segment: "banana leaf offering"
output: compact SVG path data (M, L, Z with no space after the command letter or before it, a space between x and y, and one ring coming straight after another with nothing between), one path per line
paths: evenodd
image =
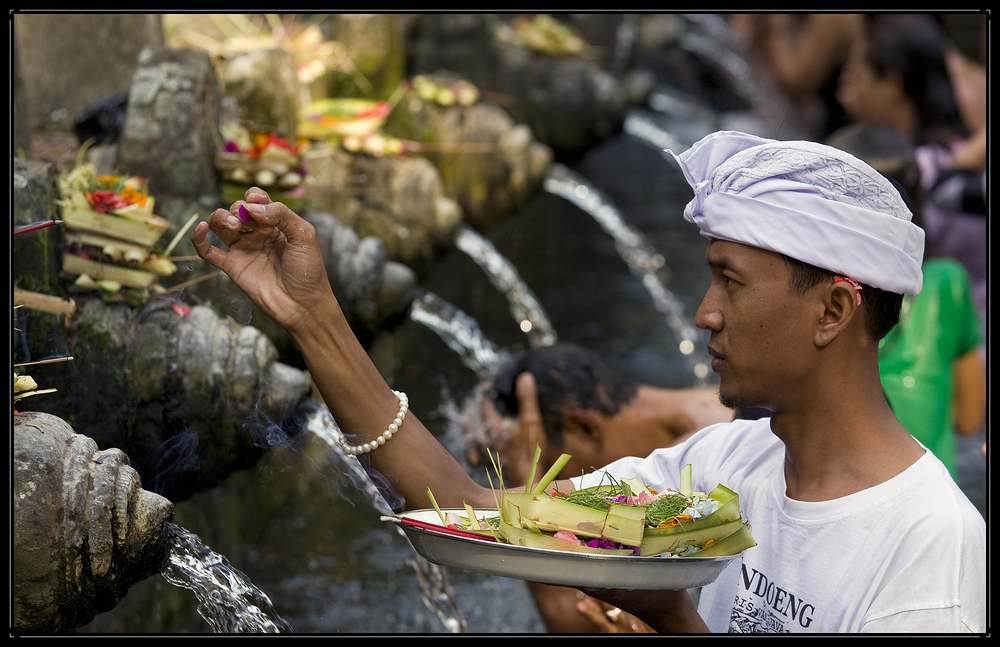
M627 556L713 557L737 554L756 545L748 522L741 517L738 493L721 484L707 494L691 490L691 464L684 467L678 488L656 492L637 479L612 480L596 486L566 493L545 491L570 457L564 454L536 485L522 492L502 490L496 517L478 519L467 505L468 517L442 519L442 523L456 529L488 534L499 541L519 546L595 554ZM533 483L534 464L528 482Z
M157 245L171 224L154 213L155 198L150 194L145 179L135 176L98 174L95 164L82 162L88 144L80 148L76 165L71 171L59 177L60 199L55 202L60 208L65 229L66 244L62 252L61 271L74 279L71 288L75 291L99 290L106 301L128 301L134 304L144 304L151 293L164 291L159 278L172 276L177 269L166 250L156 253Z
M260 127L249 126L233 120L225 120L220 126L220 133L225 141L224 148L216 153L215 165L222 179L220 187L224 203L232 203L244 199L247 190L253 186L264 188L274 201L283 203L294 211L300 211L304 206L305 179L307 174L304 158L309 142L305 139L289 140Z

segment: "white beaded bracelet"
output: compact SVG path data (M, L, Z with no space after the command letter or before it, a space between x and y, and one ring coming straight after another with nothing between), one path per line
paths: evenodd
M393 434L397 432L402 423L408 408L408 399L405 393L398 391L394 391L399 401L399 409L395 418L385 431L374 440L357 446L349 445L342 436L340 441L343 448L348 455L355 455L369 452L382 445L391 438Z

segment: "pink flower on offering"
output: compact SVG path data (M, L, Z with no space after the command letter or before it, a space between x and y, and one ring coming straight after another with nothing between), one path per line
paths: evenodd
M574 534L568 531L557 531L553 536L554 538L562 540L575 545L580 545L583 543Z
M637 505L645 505L655 501L658 497L651 494L648 491L644 490L639 493L637 500Z

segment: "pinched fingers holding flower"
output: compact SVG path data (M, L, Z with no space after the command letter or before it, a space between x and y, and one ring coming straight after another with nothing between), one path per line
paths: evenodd
M229 210L219 209L212 213L207 221L199 223L192 232L191 240L200 257L226 273L268 316L287 328L295 325L306 318L310 310L332 296L323 258L312 225L280 203L272 202L266 192L253 187L245 195L246 200L234 203ZM207 236L210 229L229 250L214 246Z

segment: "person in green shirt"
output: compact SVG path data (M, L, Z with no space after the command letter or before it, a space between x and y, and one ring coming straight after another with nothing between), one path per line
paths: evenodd
M886 396L901 424L945 464L956 481L958 476L955 454L955 433L972 434L982 429L986 408L986 378L980 350L983 339L978 313L973 302L971 283L966 269L954 259L926 259L922 264L923 286L919 295L904 295L899 322L879 343L879 372ZM859 157L896 184L904 198L910 203L914 224L921 224L919 171L912 143L904 136L886 127L854 124L832 134L827 143Z
M958 481L954 437L955 432L970 433L978 431L977 416L963 416L961 393L955 388L963 385L963 364L981 363L977 349L982 340L978 316L971 298L971 286L967 273L957 261L950 259L929 259L922 264L924 283L920 294L904 296L899 322L879 344L879 370L884 390L898 419L911 434L932 451L948 468L954 479Z

